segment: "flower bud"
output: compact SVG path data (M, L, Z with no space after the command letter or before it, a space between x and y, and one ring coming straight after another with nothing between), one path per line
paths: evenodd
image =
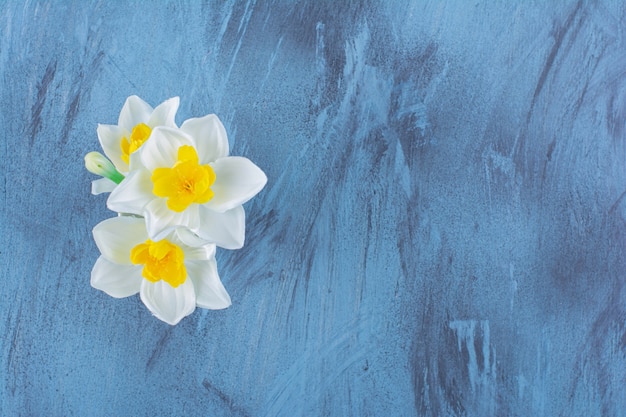
M92 173L109 179L117 184L118 184L125 178L114 166L110 160L108 160L105 156L98 152L94 151L85 155L85 166L88 171Z

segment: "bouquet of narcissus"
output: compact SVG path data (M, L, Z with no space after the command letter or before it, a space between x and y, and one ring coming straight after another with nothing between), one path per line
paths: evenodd
M226 132L218 117L212 114L187 120L178 128L174 121L179 102L178 97L167 100L154 109L137 96L130 96L121 111L117 125L99 125L97 129L98 138L106 156L94 151L85 156L86 169L104 178L92 182L92 194L110 192L107 202L108 209L118 212L118 216L102 221L93 230L94 239L101 253L91 272L91 285L114 297L121 298L139 293L144 304L158 319L173 325L194 311L196 306L209 309L222 309L230 306L231 300L219 277L215 260L216 246L229 249L243 247L245 232L245 214L242 205L258 193L268 181L262 170L246 158L229 156L229 147Z

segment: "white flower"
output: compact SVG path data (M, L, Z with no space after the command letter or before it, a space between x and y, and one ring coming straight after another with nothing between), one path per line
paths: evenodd
M184 122L180 129L161 127L155 128L149 141L136 153L131 156L131 172L110 195L107 204L111 210L145 216L149 236L155 240L177 228L184 227L202 239L228 249L243 247L245 231L245 214L242 205L259 192L267 182L267 178L261 169L244 157L228 157L228 142L224 127L215 114L200 118L190 119Z
M150 105L136 95L128 97L120 113L117 125L111 125L99 124L97 130L98 138L105 153L119 171L125 175L129 170L129 161L130 155L139 149L149 139L152 129L158 126L176 127L175 117L179 104L179 98L175 97L165 101L153 109ZM92 193L97 194L112 191L116 186L116 184L104 178L93 182L92 187Z
M219 278L215 258L215 245L206 245L198 247L188 246L174 231L158 241L150 240L145 227L144 219L131 216L120 216L100 222L93 230L94 239L102 255L96 261L91 274L91 286L117 298L128 297L139 292L141 300L156 317L169 324L174 325L195 310L196 306L209 309L223 309L231 305L231 300Z

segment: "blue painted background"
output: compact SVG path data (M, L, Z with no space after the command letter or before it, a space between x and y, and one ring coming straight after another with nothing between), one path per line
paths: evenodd
M626 416L626 8L621 1L538 2L314 1L115 2L0 1L0 161L2 222L0 226L0 416ZM247 241L243 250L218 252L219 273L234 302L227 311L198 311L173 328L153 318L137 297L117 300L89 287L90 270L98 255L90 229L113 214L105 208L106 196L89 195L91 176L83 168L83 154L98 148L96 123L115 123L125 98L136 93L154 106L173 95L182 97L176 122L216 112L228 130L233 154L248 157L266 171L269 185L247 205Z

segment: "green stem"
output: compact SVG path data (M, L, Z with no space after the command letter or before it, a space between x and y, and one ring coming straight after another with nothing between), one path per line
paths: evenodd
M120 171L115 170L115 172L110 175L112 176L108 176L106 177L117 184L120 184L125 177L124 175L119 172Z

